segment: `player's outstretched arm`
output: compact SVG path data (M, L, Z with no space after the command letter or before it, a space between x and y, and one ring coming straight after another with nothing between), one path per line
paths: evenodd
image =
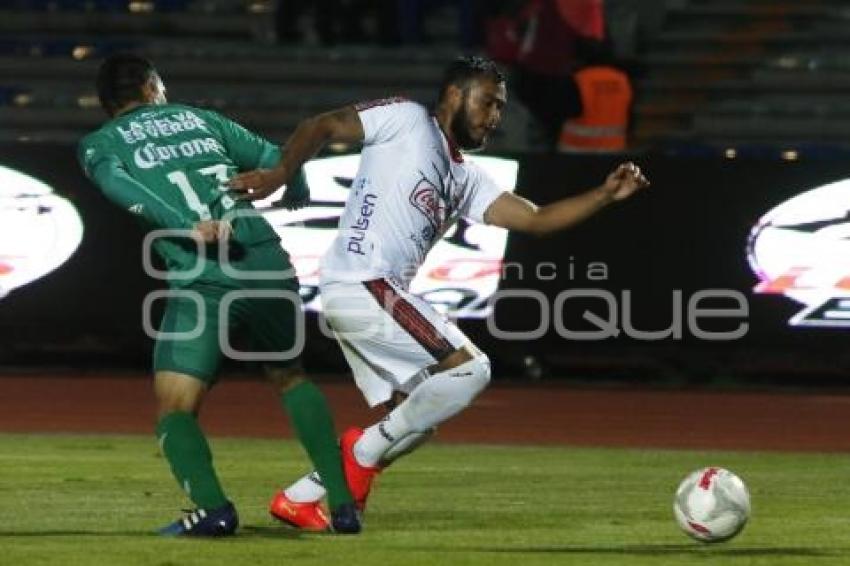
M281 161L272 169L259 169L239 174L230 179L229 186L234 190L243 193L243 198L254 200L265 198L281 186L288 183L294 174L303 164L314 156L325 144L333 142L346 143L360 143L364 136L363 128L358 115L353 107L346 107L315 116L302 121L283 147Z
M626 199L640 189L649 186L649 182L636 165L630 162L622 164L609 174L603 184L576 196L568 197L544 206L538 206L527 200L511 193L504 193L493 202L486 211L484 219L489 224L517 231L540 235L544 235L576 225L613 202Z

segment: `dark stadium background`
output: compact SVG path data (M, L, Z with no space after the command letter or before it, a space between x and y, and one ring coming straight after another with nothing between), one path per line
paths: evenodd
M638 162L653 182L652 189L570 231L545 239L511 235L504 259L533 268L540 261L557 263L559 277L550 281L503 279L501 288L533 287L553 298L565 289L587 287L584 270L588 262L605 262L611 277L594 285L617 294L628 288L633 294L635 327L652 330L670 325L672 290L681 289L686 298L700 289L734 289L749 299L748 335L737 341L707 342L691 336L648 343L627 337L593 342L566 341L551 331L531 342L498 342L490 336L483 321L465 320L460 325L494 358L497 377L532 379L593 378L681 382L843 384L850 360L846 346L847 328L815 329L790 328L786 321L803 308L786 297L752 294L757 280L746 261L747 234L762 215L798 193L848 177L850 30L842 2L828 0L804 3L708 0L636 2L607 1L610 34L627 34L611 39L623 67L630 72L636 93L628 150L620 154L562 154L542 147L527 110L512 96L502 131L485 153L519 160L519 193L541 204L599 183L612 166L626 158ZM83 243L71 259L55 271L0 300L0 365L12 367L148 367L151 345L139 326L141 298L158 284L142 274L141 233L129 216L108 203L81 174L75 158L75 141L102 121L91 86L99 59L112 52L130 50L150 56L158 64L172 99L216 108L281 142L300 118L355 100L402 93L426 103L433 99L441 66L457 54L485 52L484 40L458 23L466 8L484 19L488 3L437 2L421 15L421 37L380 36L373 11L364 16L365 37L327 45L313 28L311 10L300 15L298 39L276 37L273 3L260 1L88 1L10 0L0 6L0 163L46 182L78 208L86 228ZM334 344L318 334L311 315L305 361L310 371L343 372L346 367ZM539 321L527 303L504 300L494 314L500 329L533 329ZM623 30L628 15L637 23Z

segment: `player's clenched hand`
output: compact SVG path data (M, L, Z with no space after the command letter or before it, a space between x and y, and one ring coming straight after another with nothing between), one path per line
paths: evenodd
M298 210L308 205L310 201L310 197L309 192L305 193L297 193L288 188L287 188L280 200L276 201L273 205L275 207L283 208L287 210Z
M227 184L231 190L240 193L237 198L248 200L257 200L267 197L285 184L285 178L282 172L278 169L259 169L238 174L231 178Z
M205 220L195 224L192 231L193 238L199 241L206 243L226 242L232 236L232 227L229 222L220 220Z
M274 207L283 208L290 210L297 210L306 206L310 203L310 190L305 177L303 170L299 169L292 175L287 184L283 195L277 202L273 203Z
M638 166L631 162L627 162L620 165L611 173L607 177L602 187L603 191L610 195L611 199L617 201L626 199L638 190L647 187L650 183L640 170Z

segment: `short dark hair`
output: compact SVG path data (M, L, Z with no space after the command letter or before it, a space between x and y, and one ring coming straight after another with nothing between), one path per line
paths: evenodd
M447 91L448 87L453 85L464 89L472 79L485 78L492 80L497 83L505 83L505 75L495 62L487 58L478 56L459 57L446 67L440 87L439 94L439 100L443 99Z
M108 114L112 115L128 103L141 100L142 93L141 88L157 71L153 64L143 57L133 54L122 53L113 55L104 60L99 68L96 83L98 97L101 105Z

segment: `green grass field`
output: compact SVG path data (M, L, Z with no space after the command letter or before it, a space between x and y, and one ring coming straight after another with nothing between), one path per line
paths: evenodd
M266 514L265 504L277 485L304 472L306 461L296 443L234 438L212 440L219 470L231 498L237 503L243 521L239 536L221 541L159 539L151 531L178 516L183 501L151 437L102 436L0 435L0 564L100 565L283 564L405 564L467 564L482 565L549 564L604 565L641 564L760 564L769 565L850 564L850 456L832 455L441 445L427 446L382 476L371 501L365 532L361 536L301 535L274 523ZM672 494L679 480L689 471L709 464L731 468L745 479L751 491L754 512L749 525L736 540L708 546L690 540L678 531L671 514Z

